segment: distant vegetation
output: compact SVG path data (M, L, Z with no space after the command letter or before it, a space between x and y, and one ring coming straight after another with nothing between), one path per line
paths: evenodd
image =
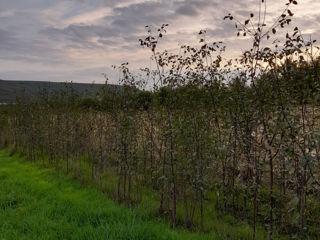
M94 98L103 86L109 89L120 89L120 86L112 85L99 84L77 83L70 83L52 82L30 81L26 81L4 80L0 80L0 103L11 103L16 102L17 99L28 98L26 99L32 98L36 98L42 93L46 92L52 95L60 92L68 87L72 88L75 93L80 95L86 98Z
M141 45L149 50L156 65L155 69L144 68L140 75L131 74L127 62L115 68L120 74L120 83L124 86L122 91L100 91L96 98L86 99L81 98L68 89L52 96L45 94L30 101L18 101L14 106L2 106L0 140L3 147L11 147L13 153L18 152L24 154L30 161L52 166L74 176L84 182L93 183L117 202L149 209L154 216L160 216L170 221L172 227L184 227L190 231L211 232L216 233L224 229L227 235L233 232L224 223L244 222L251 226L242 236L225 235L225 239L319 239L320 187L320 60L317 54L319 49L313 40L306 41L297 27L278 41L273 41L279 30L290 24L293 14L289 8L298 3L294 0L288 0L283 12L272 26L266 26L266 1L261 0L258 20L254 23L254 14L250 14L248 19L241 21L230 14L224 18L235 22L238 36L249 36L253 46L236 59L223 58L225 48L222 42L209 42L204 29L199 32L200 46L182 46L179 54L172 54L167 51L157 53L157 45L166 33L167 23L154 30L147 25L147 36L139 41ZM152 91L136 91L147 86L153 85Z

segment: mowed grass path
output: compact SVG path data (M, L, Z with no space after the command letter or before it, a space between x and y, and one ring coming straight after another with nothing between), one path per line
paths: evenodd
M71 178L49 169L42 169L31 163L25 162L17 156L9 157L4 151L0 151L0 239L12 239L16 240L25 239L112 239L120 240L129 239L143 240L168 239L218 239L213 236L194 234L181 230L173 230L165 223L160 220L149 220L145 218L137 216L134 211L122 206L117 205L106 197L106 195L99 192L93 188L88 187L84 188L76 181Z

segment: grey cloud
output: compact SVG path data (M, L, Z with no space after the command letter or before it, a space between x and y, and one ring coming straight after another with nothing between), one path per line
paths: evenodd
M169 13L166 9L167 4L156 2L145 2L141 3L133 4L125 7L118 7L113 9L114 14L111 16L106 16L104 19L104 25L97 25L73 24L63 28L48 27L38 32L52 39L59 41L67 40L73 43L68 45L68 47L83 48L91 48L95 47L99 48L99 45L91 42L91 38L98 38L98 43L105 45L112 44L116 46L125 45L129 43L138 42L138 35L145 32L144 26L150 24L159 25L168 21L168 19L172 20L176 18L175 13ZM119 40L115 42L114 38L119 38Z
M12 60L21 62L26 61L31 62L29 61L45 63L61 63L64 58L63 52L60 51L47 45L47 43L40 40L36 40L30 41L26 39L22 39L17 36L12 32L4 29L0 29L0 59L7 60Z
M174 5L177 7L176 12L176 14L193 17L198 15L202 13L206 8L211 7L215 7L219 4L218 3L217 1L195 0L186 0L182 1L176 1Z
M0 29L0 50L13 50L16 46L18 42L18 40L14 37L14 33L11 32L3 29Z
M106 46L111 45L116 46L120 44L120 43L111 39L119 37L122 35L122 32L107 26L87 25L71 25L63 29L53 28L47 28L38 32L48 37L52 41L57 41L64 42L67 48L74 48L78 49L83 48L88 49L101 48L102 46ZM95 42L92 41L92 38L97 38L99 39Z
M133 3L127 6L113 8L113 14L109 15L104 18L104 24L96 25L73 24L61 29L49 27L40 31L40 33L54 39L62 41L65 40L70 41L67 47L82 48L100 48L99 43L106 46L110 44L121 47L129 48L130 45L136 45L138 37L145 33L144 25L151 25L158 26L164 23L168 23L178 21L180 16L182 15L195 17L200 12L208 7L218 6L219 2L212 2L201 0L186 0L184 1L169 1L153 2L149 1L138 3ZM229 34L229 30L225 31L224 26L214 30L211 32L219 37L223 37ZM91 38L98 38L98 44L91 42ZM113 40L118 37L117 41Z
M157 24L159 25L166 21L171 21L176 18L174 14L170 12L170 8L166 2L143 2L141 3L133 4L129 6L125 7L118 8L114 8L115 15L111 17L113 18L112 24L116 27L124 27L129 28L133 27L133 30L137 29L148 24ZM107 20L111 19L108 16L106 19Z
M239 17L240 22L247 19L251 10L256 10L258 6L257 0L149 0L142 1L122 0L30 0L26 1L14 0L0 0L0 12L8 12L0 17L1 26L0 31L0 61L9 60L18 62L22 65L32 62L40 63L45 66L57 69L57 75L53 71L44 73L52 76L57 79L67 73L59 70L59 64L67 64L86 68L81 59L77 60L71 57L68 52L77 53L81 51L86 52L103 51L111 54L117 51L121 54L110 55L106 61L120 61L124 59L134 64L141 60L143 56L134 57L134 59L128 59L128 54L135 53L139 48L138 39L143 38L146 34L144 26L149 25L156 27L164 23L169 23L169 34L165 41L169 48L176 48L178 42L182 44L194 39L196 44L196 31L200 31L186 25L185 21L200 27L206 29L209 36L213 41L225 40L230 44L230 51L236 51L248 41L236 38L236 33L233 22L221 20L229 12ZM65 25L67 20L82 14L105 8L111 8L111 12L97 20L90 20L90 24L84 20L82 24L75 24ZM314 15L301 18L293 18L293 25L297 25L303 29L309 29L314 30L319 28L320 17ZM82 75L88 78L99 69L93 69L81 73L73 70L68 77ZM28 76L41 74L37 71L31 71ZM62 9L63 14L56 13L57 9ZM316 31L313 37L319 37ZM146 52L146 62L149 59ZM179 30L185 33L180 35Z
M111 40L105 39L99 39L98 42L104 45L116 45L116 42Z
M189 5L185 5L181 7L176 10L176 13L179 14L189 16L194 16L198 15L198 11L197 10L194 6Z
M305 17L293 18L293 22L292 25L299 25L300 28L304 29L308 29L314 27L318 27L319 25L320 20L320 16L303 16Z
M244 10L237 10L239 11L235 11L235 15L238 16L240 15L242 17L246 17L247 19L252 11Z
M103 32L103 27L91 25L85 25L83 24L79 25L73 24L61 29L53 27L49 27L39 31L40 34L43 34L51 38L59 40L63 40L64 38L77 42L77 41L81 41L88 40L89 38L101 35Z
M207 32L209 36L217 40L220 39L220 40L223 39L233 37L236 35L236 30L234 24L228 21L224 21L220 24L218 25L214 28L207 29Z

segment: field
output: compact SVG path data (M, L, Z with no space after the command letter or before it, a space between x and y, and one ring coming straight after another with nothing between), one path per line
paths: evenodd
M0 155L0 238L8 240L23 239L112 239L118 240L133 239L141 240L158 239L209 239L248 239L250 232L245 224L236 222L226 218L220 220L217 232L208 234L191 233L181 229L172 229L169 224L158 218L154 218L149 212L138 209L130 209L124 206L117 205L106 196L95 188L89 186L85 187L78 181L52 169L45 169L26 161L17 155L9 157L9 150L1 150Z
M110 200L105 195L90 187L85 188L71 178L48 169L41 169L32 164L26 162L17 156L9 157L5 151L0 151L0 177L1 181L0 188L0 238L9 240L20 239L116 239L114 240L126 239L212 239L212 237L186 233L185 231L171 230L168 225L160 221L156 222L149 221L147 216L139 216L133 211L123 206L118 206Z

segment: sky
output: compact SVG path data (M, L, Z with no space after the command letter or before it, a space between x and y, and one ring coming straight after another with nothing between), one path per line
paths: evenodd
M106 73L109 78L110 83L117 83L116 73L112 70L111 65L119 65L124 62L128 62L133 70L151 66L150 53L139 45L138 39L146 36L146 25L157 27L164 23L169 24L166 35L159 45L159 49L168 49L173 52L178 50L182 44L197 45L199 38L198 33L200 29L207 30L207 38L213 41L223 41L227 47L226 55L231 57L237 56L248 47L248 38L243 37L237 38L234 23L223 19L229 12L242 21L246 20L251 12L257 13L259 0L115 0L0 0L0 79L15 80L92 82L101 83L105 81L101 73ZM297 26L302 29L302 33L320 41L320 0L298 0L298 5L293 6L292 11L294 15L291 27ZM282 11L287 0L266 0L268 6L267 23L271 23Z

